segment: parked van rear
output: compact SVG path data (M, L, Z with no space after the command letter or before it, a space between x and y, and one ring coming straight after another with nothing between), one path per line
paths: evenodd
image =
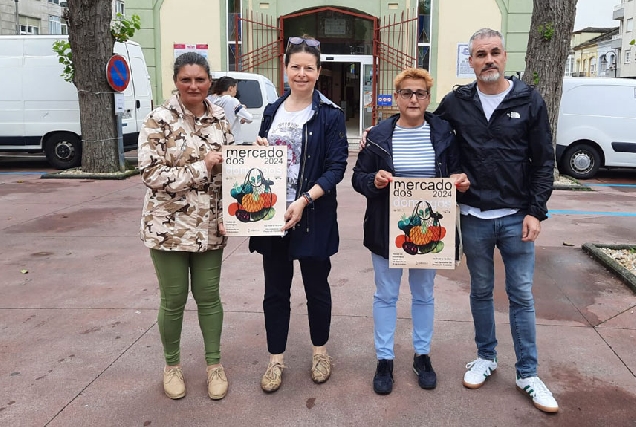
M600 167L636 167L636 80L617 78L565 78L558 120L556 153L559 167L563 173L579 179L585 179L593 177Z
M267 77L257 74L242 72L212 72L213 81L225 76L231 77L237 80L237 99L246 106L248 111L252 114L254 120L250 123L245 123L241 125L241 137L244 142L253 142L256 140L262 119L265 106L275 101L278 97L275 86Z
M69 40L66 35L0 35L0 74L6 84L0 92L0 151L39 153L44 152L50 164L60 170L81 165L82 150L79 105L76 87L61 77L63 67L52 47L56 40ZM125 57L131 70L131 80L124 93L124 113L122 117L123 135L125 149L136 149L138 135L145 117L152 109L152 92L146 64L140 45L132 41L114 44L114 52Z

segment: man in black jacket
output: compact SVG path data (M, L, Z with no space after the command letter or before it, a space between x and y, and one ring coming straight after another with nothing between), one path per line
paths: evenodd
M474 321L477 359L467 364L463 383L466 388L478 389L497 367L493 294L494 284L494 247L498 247L504 263L506 276L505 285L509 301L509 316L516 357L517 388L531 397L535 406L545 412L558 412L558 405L550 391L537 375L536 323L532 286L535 260L534 243L540 232L540 221L546 219L547 211L546 203L552 192L554 160L550 126L545 104L539 93L518 79L505 79L504 72L507 57L502 34L487 27L476 32L469 41L470 61L478 81L457 88L445 97L436 112L455 129L460 149L461 165L471 183L467 192L459 196L464 251L471 277L471 309Z

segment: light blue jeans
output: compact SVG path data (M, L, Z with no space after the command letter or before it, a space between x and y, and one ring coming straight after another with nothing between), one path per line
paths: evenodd
M510 327L517 359L516 368L517 374L523 378L537 375L537 358L535 312L532 288L535 258L533 242L522 242L522 225L525 214L517 213L500 218L483 220L470 215L461 215L461 226L464 250L471 279L471 288L470 299L475 331L475 339L479 357L492 360L496 357L496 347L497 343L495 327L493 294L494 286L494 248L498 246L505 268L505 289L508 296Z
M396 308L403 268L389 268L388 260L378 255L372 253L372 260L375 276L376 291L374 297L373 307L375 347L377 359L394 360L394 336L397 319L397 312ZM436 270L430 269L409 269L409 281L412 298L411 312L413 325L413 346L416 354L429 354L431 341L433 333L434 307L434 281Z

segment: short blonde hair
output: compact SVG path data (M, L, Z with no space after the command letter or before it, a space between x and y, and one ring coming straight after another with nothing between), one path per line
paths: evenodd
M394 80L395 90L400 89L402 82L406 79L417 79L424 80L429 91L433 85L433 79L427 70L421 69L411 68L407 68L397 75Z

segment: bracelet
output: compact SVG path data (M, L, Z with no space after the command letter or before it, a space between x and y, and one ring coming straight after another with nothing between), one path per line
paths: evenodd
M311 196L308 192L305 192L300 195L306 200L308 205L312 205L314 202L313 198Z

